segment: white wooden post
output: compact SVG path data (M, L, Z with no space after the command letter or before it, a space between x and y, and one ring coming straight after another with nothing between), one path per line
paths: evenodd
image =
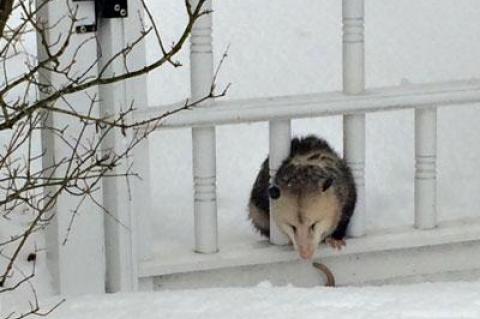
M201 253L214 253L218 251L217 211L216 194L216 148L215 127L192 128L193 167L194 189L194 205L195 251ZM203 98L209 94L213 78L213 58L212 35L212 13L201 17L193 26L191 37L190 57L191 65L191 97L193 101ZM207 0L203 6L202 10L208 10L212 8L211 0ZM197 6L198 0L192 1L192 7Z
M107 291L130 291L139 289L138 272L138 262L150 258L151 251L150 247L151 239L150 220L151 208L149 153L148 139L134 147L132 156L115 169L116 173L123 174L132 164L131 171L137 173L142 179L131 177L128 186L125 179L104 179L104 205L114 217L107 217L105 222L107 267ZM136 0L128 1L128 18L102 19L99 24L98 32L101 51L100 59L102 64L109 60L115 53L120 51L141 36L143 14L143 9L140 2ZM146 76L138 77L100 88L102 113L106 116L119 113L126 110L132 105L137 109L147 108ZM112 63L105 75L121 74L127 72L126 66L131 71L140 69L146 65L145 42L136 45L134 49L130 51L126 63L121 57ZM135 131L128 131L127 138L117 129L109 135L104 144L104 149L114 149L119 153L125 150L126 145L131 138ZM142 289L152 284L141 282Z
M416 162L415 179L415 228L428 229L436 227L436 145L437 141L436 136L436 131L437 109L433 108L415 110L415 158Z
M101 293L105 291L105 270L103 213L97 206L90 202L84 202L76 214L74 225L68 235L68 241L63 245L73 213L79 202L80 198L64 193L58 199L56 205L52 211L55 215L46 230L47 265L52 277L55 291L63 295L75 295L89 293ZM68 27L71 19L65 19L68 15L68 5L73 8L78 7L76 18L83 23L91 23L94 19L94 12L92 3L73 2L69 1L48 2L37 14L38 22L50 24L51 28L46 27L48 44L62 43L68 35ZM82 72L97 59L97 49L95 41L84 43L92 34L73 34L70 39L68 48L62 56L60 63L66 64L71 62L77 48L82 44L82 48L77 53L71 74ZM62 139L45 130L42 134L42 148L45 152L42 163L43 167L49 167L71 153L71 149L64 144ZM98 87L93 87L84 92L70 95L56 102L56 107L64 107L68 109L66 102L74 106L79 113L87 113L91 103L89 97L98 95ZM66 128L65 136L76 136L81 128L81 123L76 119L56 113L50 114L46 124ZM51 84L55 87L62 87L65 81L64 77L42 70L40 80ZM38 55L40 62L47 58L40 41L38 41ZM93 126L85 131L84 138L94 138L95 130ZM101 189L93 194L98 203L102 204ZM65 172L58 170L54 174L61 177ZM98 109L91 112L92 116L99 116ZM46 192L55 191L55 188L46 188ZM90 74L95 76L96 69L91 69ZM46 1L38 0L37 6Z
M291 142L291 124L290 120L279 120L269 122L269 160L270 178L272 179L285 158L289 155ZM271 201L270 203L270 243L278 245L284 245L288 244L288 238L279 228L273 218L275 211Z
M364 0L342 0L342 6L343 28L343 92L346 94L359 94L363 92L365 86L364 63ZM348 232L351 237L359 237L365 234L366 215L365 208L365 175L364 171L365 165L365 114L358 115L348 115L344 116L344 157L351 169L357 186L357 202L355 212L350 223Z
M152 259L152 243L153 237L151 225L153 210L151 192L149 139L147 139L135 147L131 161L133 165L132 170L142 178L133 178L131 181L131 208L130 215L131 231L130 235L132 239L133 271L132 276L134 277L133 288L136 290L153 290L153 278L138 278L138 263L144 261ZM124 42L129 43L139 38L144 31L142 26L145 14L141 0L129 0L129 11L130 13L126 19L122 19L125 39ZM126 105L130 105L134 103L136 109L148 109L147 78L147 74L129 80L125 82L126 87L125 92L127 98ZM147 64L146 57L146 47L144 41L131 52L126 66L130 69L139 69Z

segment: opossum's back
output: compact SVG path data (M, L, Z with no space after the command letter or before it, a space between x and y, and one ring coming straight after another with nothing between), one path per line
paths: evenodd
M302 138L293 138L291 146L291 151L288 157L284 160L277 173L273 182L281 188L288 189L295 194L320 192L325 190L321 188L328 187L334 181L342 183L346 175L344 162L329 145L326 141L314 136L309 136Z

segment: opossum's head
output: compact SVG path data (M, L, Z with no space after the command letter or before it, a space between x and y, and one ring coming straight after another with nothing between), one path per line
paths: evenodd
M339 203L332 186L332 179L325 179L316 192L296 193L292 192L287 189L282 189L277 186L272 186L269 190L269 194L273 201L274 211L274 219L281 230L287 235L302 259L308 260L312 259L319 244L323 239L332 233L338 223L340 217L339 210Z

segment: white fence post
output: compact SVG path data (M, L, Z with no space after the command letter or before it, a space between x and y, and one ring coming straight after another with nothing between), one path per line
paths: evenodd
M291 124L290 120L280 120L278 121L273 121L269 122L269 162L270 178L273 178L284 159L289 155L291 142ZM270 243L278 245L284 245L288 244L288 237L282 232L274 221L273 216L275 213L274 207L270 201Z
M204 127L200 128L192 128L193 167L194 189L195 251L201 253L214 253L218 251L217 211L216 194L216 146L215 127ZM193 101L200 99L209 94L213 78L213 58L212 35L212 13L199 17L193 27L191 37L190 57L191 65L191 97ZM208 10L212 8L211 0L207 0L201 10ZM192 8L197 6L198 0L192 1Z
M152 210L150 176L150 171L149 140L146 139L135 147L131 162L133 165L131 169L142 178L131 178L131 206L130 217L133 263L133 289L148 290L153 289L153 278L138 279L138 263L152 258L152 231L151 226ZM125 45L139 38L144 31L143 26L145 13L141 0L131 0L128 2L130 13L126 19L122 19L125 40L124 41ZM130 105L134 103L136 109L148 109L147 78L147 74L130 79L125 82L126 87L125 92L127 98L126 102L126 106ZM147 64L145 43L143 40L136 48L129 53L129 58L127 61L127 66L130 70L135 69L140 69Z
M415 179L415 228L428 229L436 227L436 145L437 141L436 136L437 109L433 108L415 110L415 158L416 162Z
M56 292L65 295L74 295L90 293L101 293L105 291L105 269L103 213L97 206L90 202L84 202L76 213L74 225L68 235L68 241L64 244L73 212L81 199L63 192L52 211L55 215L46 229L47 264L53 279L53 285ZM67 31L71 20L67 18L69 10L68 6L78 9L76 18L84 24L94 20L94 7L92 3L73 2L70 0L50 2L44 5L37 15L37 22L46 23L47 37L47 42L51 44L62 43L69 35ZM97 59L97 49L95 41L85 42L92 34L73 34L70 38L68 48L63 54L59 62L65 64L69 63L75 54L75 62L70 73L82 72ZM42 131L42 148L45 152L42 164L44 168L51 167L73 151L59 137L48 131ZM79 113L87 113L91 103L90 97L98 95L98 87L93 87L84 92L78 93L66 96L64 100L57 101L56 107L69 109L66 103L74 106ZM46 124L65 127L65 136L76 136L83 125L77 119L56 113L50 114ZM41 81L49 82L55 87L62 87L65 83L65 77L41 69ZM40 41L38 41L38 54L39 62L48 58ZM92 127L86 130L84 138L94 138L96 130ZM93 194L98 203L102 204L101 189ZM65 172L59 170L55 171L55 176L62 176ZM97 117L99 114L96 109L90 114ZM95 76L96 69L91 69L89 74ZM37 7L46 1L37 0ZM54 190L47 187L46 192ZM74 51L81 45L79 52Z
M363 92L365 86L364 57L364 0L342 0L342 7L343 29L343 92L346 94L359 94ZM348 232L351 237L359 237L365 234L366 221L365 200L365 114L358 115L344 115L344 157L351 169L357 186L357 202L355 212L352 218Z
M106 235L107 277L107 290L112 291L129 291L139 289L138 272L138 261L149 259L151 252L151 232L149 225L151 210L149 155L148 139L136 145L130 157L114 170L121 174L129 169L140 176L140 179L133 177L129 179L129 186L125 179L104 179L104 205L114 217L106 217L105 226ZM130 0L128 4L128 16L124 18L102 19L99 24L98 33L100 39L99 43L101 50L100 60L102 65L115 54L140 37L142 30L143 8L139 0ZM119 113L126 110L132 105L137 109L147 109L146 75L100 87L102 112L105 116ZM129 53L126 61L118 57L110 66L104 76L123 74L129 70L138 70L146 65L145 42L140 42ZM114 149L119 153L125 150L126 145L134 132L129 130L126 138L118 129L110 133L103 146L104 149ZM142 288L148 288L149 283L142 282Z

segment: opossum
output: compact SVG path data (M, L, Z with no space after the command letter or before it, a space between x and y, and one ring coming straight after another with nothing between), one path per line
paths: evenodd
M313 135L305 137L292 139L290 153L281 165L270 183L268 158L264 161L252 188L249 204L249 218L255 227L263 236L268 237L270 232L269 219L271 200L275 211L274 219L279 227L288 237L302 259L311 260L318 245L322 240L326 240L332 247L339 249L345 245L344 237L351 217L354 211L356 200L356 188L351 171L344 160L339 157L326 141Z

